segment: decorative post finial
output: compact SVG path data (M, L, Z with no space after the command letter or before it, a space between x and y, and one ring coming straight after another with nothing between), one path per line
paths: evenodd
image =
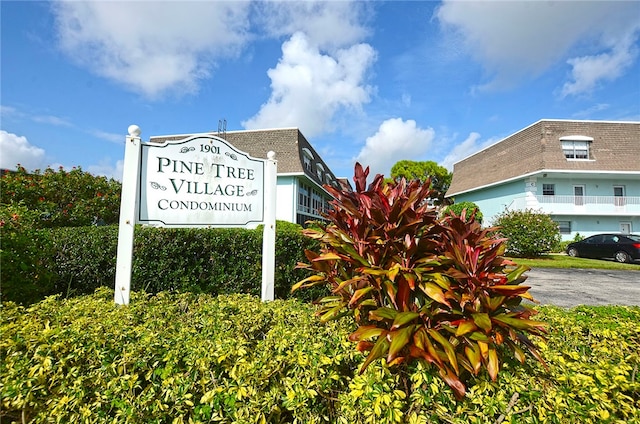
M267 154L267 158L270 160L274 160L276 156L276 153L273 151L269 151Z
M135 125L130 125L128 128L128 134L133 137L139 137L141 133L141 130L139 126Z

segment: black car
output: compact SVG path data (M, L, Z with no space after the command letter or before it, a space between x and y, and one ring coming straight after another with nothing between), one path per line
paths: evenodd
M635 260L640 260L640 236L629 234L598 234L586 238L578 242L574 242L569 244L566 251L568 255L574 257L597 258L612 258L619 262L631 262Z

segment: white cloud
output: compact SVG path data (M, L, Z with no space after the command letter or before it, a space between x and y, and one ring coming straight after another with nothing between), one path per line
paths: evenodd
M401 160L420 160L428 151L434 139L435 133L432 128L423 129L418 127L414 120L405 121L400 118L393 118L385 121L380 125L377 133L366 139L365 145L355 159L365 167L370 166L370 175L383 174L389 178L392 165Z
M640 8L637 2L615 1L522 1L464 2L445 0L436 12L436 16L455 41L461 39L467 51L485 68L492 80L479 89L503 89L518 83L523 79L537 76L564 59L574 67L573 77L575 81L563 89L563 94L577 94L591 89L601 80L613 79L621 74L628 63L636 58L633 48L640 26L638 15ZM600 57L604 52L617 62L612 68L604 66ZM575 51L581 52L582 57L575 57ZM617 51L606 53L616 45Z
M31 145L28 141L26 137L0 130L0 168L13 169L19 164L29 170L44 168L45 162L45 150L41 148Z
M565 83L561 92L561 96L576 95L592 92L600 82L604 82L614 80L623 74L633 63L638 56L638 49L634 47L634 38L628 37L624 42L619 41L611 47L611 51L594 55L572 58L567 61L572 67L572 77L573 81Z
M111 133L100 130L92 130L87 132L96 137L110 142L116 144L120 144L120 145L124 144L125 139L125 135L116 133Z
M499 141L497 138L491 138L482 142L480 133L472 132L464 141L453 147L447 156L442 161L440 165L446 168L450 171L453 171L453 165L457 162Z
M105 158L96 165L91 165L87 167L86 171L94 175L104 176L108 178L112 178L122 182L123 173L123 169L124 161L119 159L114 165L109 158Z
M289 36L297 32L302 32L306 34L310 44L324 50L332 51L337 48L358 43L369 34L369 30L364 24L370 16L368 6L365 2L357 1L286 1L279 1L257 2L257 8L256 19L269 35L277 37Z
M573 117L583 119L587 119L592 117L599 112L604 111L610 108L610 104L604 103L598 103L584 110L573 113Z
M71 58L94 73L129 87L135 91L151 97L157 96L168 90L187 92L196 91L200 80L209 76L216 57L235 55L248 39L248 17L250 2L188 2L142 1L92 1L88 2L70 1L52 2L55 14L60 48Z
M339 49L332 55L324 54L316 47L310 44L308 38L302 33L298 32L282 45L283 56L276 67L267 71L271 81L272 95L255 116L242 123L244 127L248 129L282 127L299 127L307 136L312 137L325 131L338 110L345 109L359 110L361 105L370 101L371 87L365 85L365 74L375 59L375 51L367 44L357 44L345 49Z
M55 116L49 115L37 115L30 117L34 122L46 124L56 126L69 127L73 127L73 124L66 119Z

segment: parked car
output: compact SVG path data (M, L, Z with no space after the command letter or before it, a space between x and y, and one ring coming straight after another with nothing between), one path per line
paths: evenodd
M586 238L580 241L568 244L566 251L568 255L574 257L597 258L612 258L619 262L631 262L635 260L640 260L640 236L631 234L598 234Z

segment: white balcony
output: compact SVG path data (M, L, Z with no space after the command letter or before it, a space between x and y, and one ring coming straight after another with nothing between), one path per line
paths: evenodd
M624 196L585 196L563 195L545 195L541 196L527 195L529 196L514 199L508 207L511 210L519 210L530 209L539 210L547 214L560 215L596 215L619 216L640 216L640 197Z

